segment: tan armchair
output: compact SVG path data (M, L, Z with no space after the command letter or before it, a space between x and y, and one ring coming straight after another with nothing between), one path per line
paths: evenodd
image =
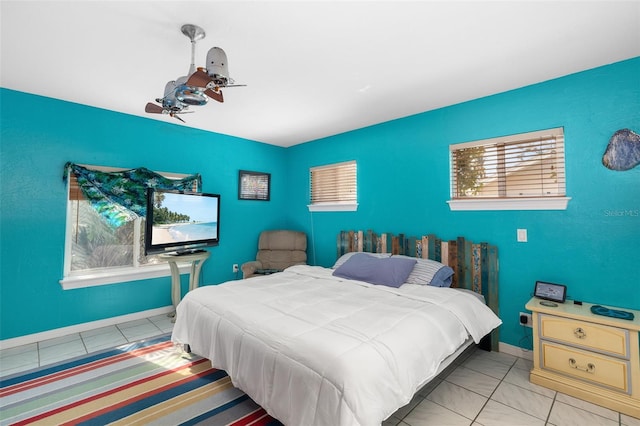
M268 273L272 272L281 271L290 266L298 264L306 264L307 260L306 250L307 246L307 238L305 233L297 231L283 230L271 230L269 231L264 231L260 234L258 252L256 256L256 260L244 263L241 268L245 279L259 274L260 270L265 271Z

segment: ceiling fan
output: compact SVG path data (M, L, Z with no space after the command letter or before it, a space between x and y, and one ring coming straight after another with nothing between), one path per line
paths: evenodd
M201 27L191 24L186 24L181 27L181 32L191 40L191 64L187 75L168 82L165 87L164 96L155 100L162 105L149 102L145 108L145 112L152 113L167 114L183 122L185 121L177 115L194 112L188 110L189 106L205 106L209 99L222 103L224 100L221 87L237 87L246 85L235 85L233 80L229 76L226 54L222 48L216 47L211 48L207 54L207 67L195 67L195 45L197 41L203 39L206 34Z

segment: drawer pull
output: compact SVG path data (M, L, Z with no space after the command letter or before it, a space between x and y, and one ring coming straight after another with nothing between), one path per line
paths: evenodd
M586 338L586 334L582 328L579 327L574 330L574 334L577 338L582 339Z
M577 363L575 359L571 358L570 357L569 362L570 367L574 368L578 370L584 371L588 373L594 373L595 367L596 366L592 363L588 363L586 367L580 366Z

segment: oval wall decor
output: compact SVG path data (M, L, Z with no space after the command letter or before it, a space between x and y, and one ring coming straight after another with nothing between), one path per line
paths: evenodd
M610 139L602 159L603 165L611 170L622 171L631 169L640 164L640 135L629 129L622 129L615 132Z

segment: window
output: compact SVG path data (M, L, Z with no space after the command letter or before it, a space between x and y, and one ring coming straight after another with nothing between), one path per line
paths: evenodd
M357 210L357 165L355 161L346 162L314 167L310 168L310 205L308 206L310 211L353 211Z
M144 256L144 243L145 221L143 217L138 217L119 226L112 225L100 215L85 197L79 186L76 176L69 169L68 174L67 221L65 237L64 277L60 282L64 289L70 289L170 275L168 265L156 256ZM97 166L84 166L88 169L109 172L128 170L116 168ZM176 180L188 176L174 173L159 173L165 177Z
M451 199L448 204L452 210L556 210L565 209L569 199L565 191L565 158L563 127L479 141L450 145L451 171Z

